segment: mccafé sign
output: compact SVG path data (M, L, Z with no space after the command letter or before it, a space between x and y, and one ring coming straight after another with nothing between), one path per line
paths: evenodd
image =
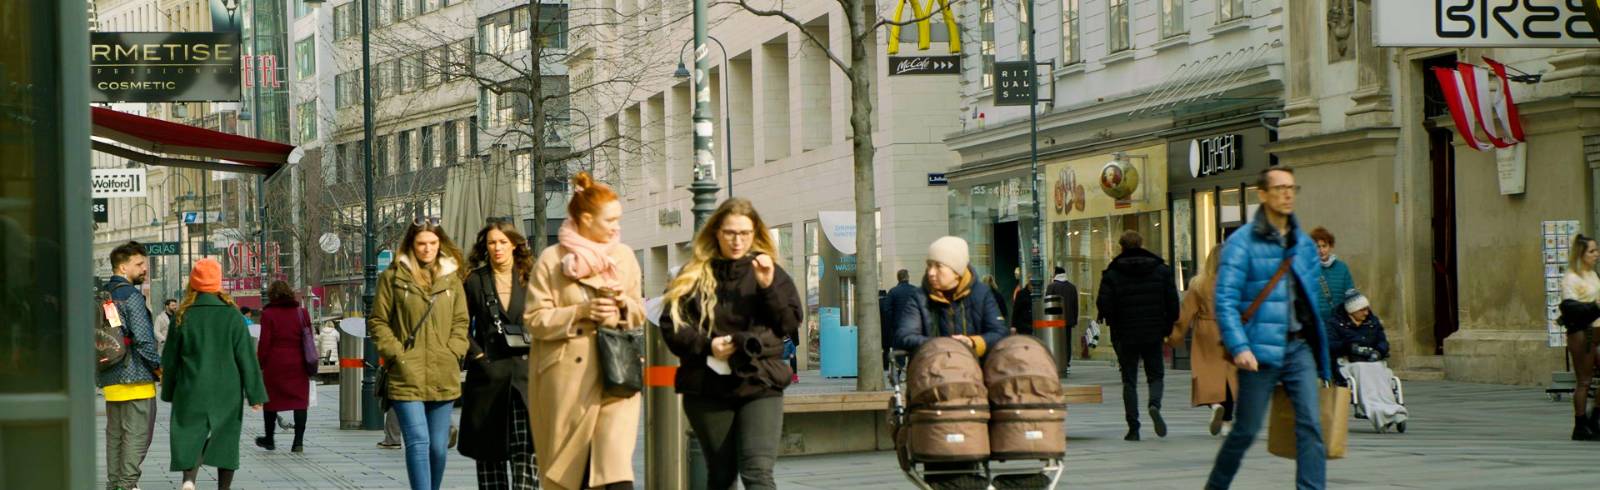
M240 35L236 32L93 32L91 36L90 58L91 64L91 96L93 102L236 102L240 100Z

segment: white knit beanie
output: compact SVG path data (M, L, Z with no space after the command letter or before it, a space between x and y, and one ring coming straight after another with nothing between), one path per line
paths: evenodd
M929 246L928 259L950 268L959 275L967 271L969 260L968 244L964 239L953 236L945 236L935 241Z
M1369 300L1363 294L1355 293L1353 291L1348 295L1343 305L1346 312L1352 314L1366 308L1370 307Z

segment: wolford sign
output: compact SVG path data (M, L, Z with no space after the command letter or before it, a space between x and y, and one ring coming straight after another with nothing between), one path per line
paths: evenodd
M1373 18L1376 24L1374 40L1378 46L1391 47L1576 47L1591 48L1600 46L1594 25L1585 13L1585 3L1592 0L1387 0L1372 2Z

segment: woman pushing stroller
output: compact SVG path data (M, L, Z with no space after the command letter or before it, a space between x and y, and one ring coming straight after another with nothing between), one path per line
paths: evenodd
M1008 329L1002 317L993 291L977 279L969 266L969 254L966 240L948 235L930 244L926 272L920 292L915 301L907 302L895 316L898 320L894 342L895 348L912 352L932 338L928 333L953 337L974 350L977 356L982 357L988 349L1008 334Z

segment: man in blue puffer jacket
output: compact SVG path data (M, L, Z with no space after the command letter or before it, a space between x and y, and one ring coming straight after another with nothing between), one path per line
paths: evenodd
M1325 489L1326 452L1320 428L1319 380L1332 380L1327 337L1313 285L1319 284L1322 271L1314 241L1301 229L1293 215L1295 196L1299 189L1291 169L1274 167L1262 172L1256 184L1262 204L1251 223L1228 238L1222 250L1215 295L1217 321L1225 347L1240 370L1235 426L1223 443L1207 483L1207 489L1228 489L1243 457L1256 439L1275 387L1282 383L1296 411L1295 429L1297 457L1296 487L1300 489ZM1252 315L1245 315L1259 296L1262 300Z

